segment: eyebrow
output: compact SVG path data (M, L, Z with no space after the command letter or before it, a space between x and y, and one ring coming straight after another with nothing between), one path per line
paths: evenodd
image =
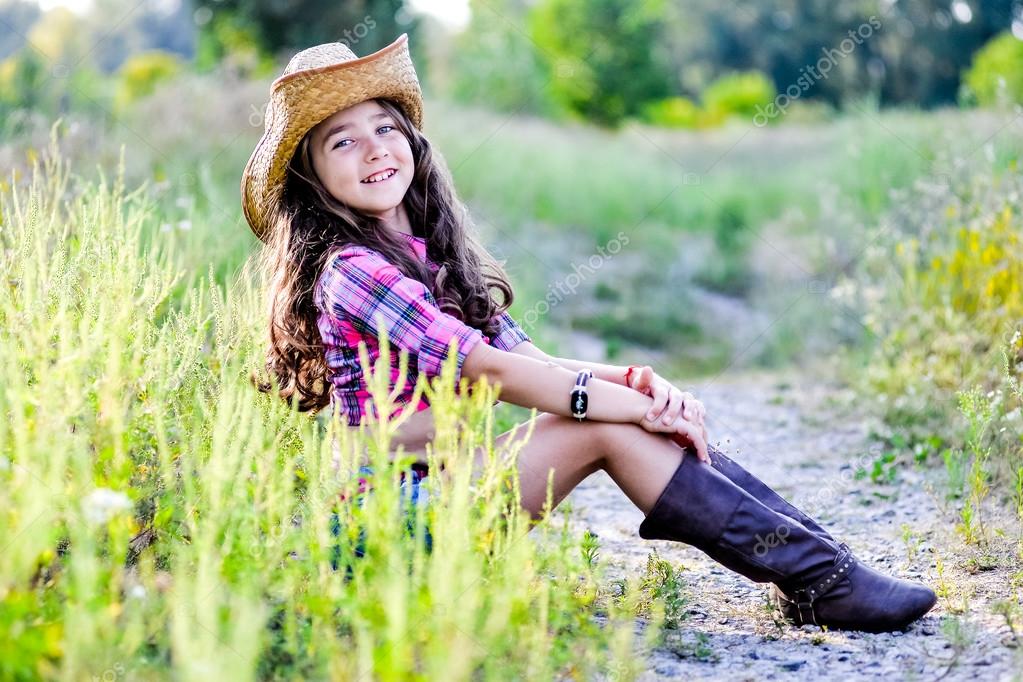
M322 141L326 142L333 135L351 126L351 123L345 123L334 127L329 130L324 137ZM380 112L369 117L371 120L376 119L386 118L390 117L390 114L386 112Z

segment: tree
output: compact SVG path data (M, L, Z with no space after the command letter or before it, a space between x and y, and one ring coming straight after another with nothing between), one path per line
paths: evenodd
M663 60L662 43L664 4L661 0L646 0L638 2L627 0L546 0L535 7L529 22L530 33L551 76L547 88L550 95L567 109L589 120L612 127L618 125L625 117L639 115L646 104L675 93L674 78Z
M359 55L368 54L388 45L404 31L414 35L418 20L406 9L403 0L363 0L355 2L339 2L335 0L218 0L214 2L197 2L197 7L211 11L213 19L226 14L235 16L238 25L250 28L261 49L275 56L284 56L289 52L326 42L344 42Z
M964 100L983 105L999 104L1003 101L1023 103L1023 42L1010 32L1006 31L993 39L976 53L972 66L966 73L964 79Z
M544 90L544 85L549 77L536 46L526 29L529 6L521 0L470 0L471 23L455 40L456 54L451 58L453 75L451 93L456 100L474 103L484 103L495 110L531 114L554 114Z

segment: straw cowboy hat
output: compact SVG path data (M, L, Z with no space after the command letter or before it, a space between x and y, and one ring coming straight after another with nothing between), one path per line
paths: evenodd
M246 219L256 236L265 242L269 228L266 218L281 199L286 168L303 136L318 123L340 110L369 99L390 98L402 107L415 127L422 130L422 92L408 49L408 34L403 32L393 43L367 56L357 57L347 45L337 42L313 46L298 53L290 60L282 75L273 82L265 117L265 131L244 168L241 183L242 208Z

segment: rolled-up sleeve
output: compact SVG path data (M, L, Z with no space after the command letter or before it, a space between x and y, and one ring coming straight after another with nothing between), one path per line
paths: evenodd
M505 311L495 318L497 322L497 330L491 340L490 345L501 350L509 351L521 342L532 340L515 320Z
M455 339L455 383L459 381L464 360L475 345L484 340L481 332L440 309L428 288L418 280L408 277L377 252L361 247L347 247L331 257L325 268L322 287L324 308L332 314L347 319L357 331L377 337L384 331L391 346L415 355L419 373L432 377L438 376L448 355L451 342Z

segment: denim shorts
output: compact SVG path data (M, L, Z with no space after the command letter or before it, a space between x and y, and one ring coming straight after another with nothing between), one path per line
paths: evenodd
M414 535L416 522L415 514L427 507L429 503L429 491L422 482L429 472L428 465L416 463L411 466L411 477L402 470L399 483L400 503L406 517L406 528L409 534ZM360 466L358 473L358 490L354 497L356 503L361 509L366 494L373 491L374 470L368 466ZM340 519L338 513L331 513L330 530L335 537L341 534ZM355 557L362 558L365 553L365 533L363 529L360 535L355 551ZM427 553L432 552L432 537L429 527L424 523L424 542ZM337 570L340 557L340 547L335 545L333 549L331 562L333 570ZM345 496L341 494L340 501L346 502Z

